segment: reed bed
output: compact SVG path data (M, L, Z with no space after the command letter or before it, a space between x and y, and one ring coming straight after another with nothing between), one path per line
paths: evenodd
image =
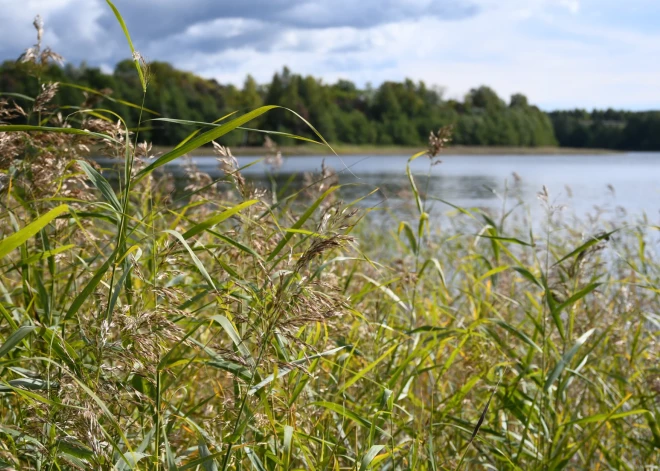
M523 470L596 469L649 470L660 461L660 399L657 228L645 221L567 220L544 189L539 195L548 219L539 229L504 208L500 214L453 206L421 191L409 168L410 210L374 215L358 201L342 202L341 182L329 168L307 179L303 190L257 188L244 178L230 150L216 141L274 107L267 107L195 126L187 140L158 158L119 117L103 109L92 90L80 107L51 108L58 85L45 83L37 97L8 97L0 105L0 130L1 197L0 235L0 468L12 470L337 470L342 469L425 470L490 469ZM163 165L211 142L225 176L215 181L189 164L186 189L179 191ZM443 129L430 137L428 149L410 157L435 163L451 135ZM115 185L87 155L101 145L121 174ZM38 43L26 57L38 74L40 65L57 57ZM134 53L142 90L148 94L149 67ZM452 211L441 222L430 209L441 204Z

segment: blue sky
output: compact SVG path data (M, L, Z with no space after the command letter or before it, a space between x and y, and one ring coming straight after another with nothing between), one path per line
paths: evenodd
M594 108L660 109L660 0L230 0L115 0L131 31L137 49L150 60L164 60L208 78L240 84L248 72L264 83L285 64L297 73L311 74L330 83L342 77L362 84L409 78L444 88L446 97L460 98L471 88L484 84L492 87L504 98L519 91L544 109L583 107ZM31 24L34 15L41 14L46 24L45 42L75 65L83 60L108 70L129 54L123 36L104 0L0 0L0 60L15 58L35 40Z

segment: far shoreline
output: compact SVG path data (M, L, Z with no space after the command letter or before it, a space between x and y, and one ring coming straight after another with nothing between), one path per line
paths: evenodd
M607 149L575 148L559 147L527 147L499 146L448 146L441 155L527 155L531 156L548 155L609 155L622 153L622 151ZM337 145L332 147L338 155L360 155L391 156L412 155L425 149L421 147L387 146L367 146ZM284 146L279 149L284 157L305 156L316 156L333 155L332 151L325 146L315 145L302 145L298 146ZM267 150L262 147L230 147L234 156L266 156ZM188 155L199 156L208 156L213 154L213 149L209 147L203 147L194 150ZM153 146L154 155L161 155L172 149L164 146Z

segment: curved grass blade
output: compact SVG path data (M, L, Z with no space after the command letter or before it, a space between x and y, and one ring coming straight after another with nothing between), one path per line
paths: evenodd
M0 358L1 358L10 352L20 342L28 335L37 328L33 326L21 326L8 337L4 343L0 347Z
M496 386L491 393L484 409L475 427L458 464L455 471L459 471L464 461L467 452L477 435L484 421L489 408L496 391L500 384L503 375L500 375L498 382Z
M308 361L318 358L331 355L340 351L346 348L352 348L352 346L345 345L317 354L313 355L291 362L291 365L283 367L278 370L276 375L272 374L268 376L263 380L249 389L248 394L252 395L274 380L282 377L286 375L294 369L296 365L303 364Z
M159 116L160 114L155 111L127 101L120 99L114 98L108 95L94 89L77 84L71 83L67 83L59 82L59 86L78 89L86 92L100 96L109 101L126 106L133 108L138 109L151 114Z
M332 148L317 130L304 118L294 111L284 107L273 105L266 105L253 110L215 128L205 132L179 146L167 153L163 155L139 172L136 176L133 183L137 183L147 175L156 169L197 148L212 141L217 139L233 130L271 110L276 109L283 109L293 114L304 122L319 138L324 144L334 152Z
M543 288L543 286L529 270L523 267L515 266L511 268L517 272L525 278L536 285L541 288Z
M184 239L188 239L220 223L241 211L242 210L253 205L259 201L257 200L249 200L224 211L194 226L182 235Z
M36 100L35 99L29 96L20 93L8 92L0 92L0 96L9 96L11 97L24 99L28 101L34 102Z
M211 319L218 323L227 333L242 355L254 368L256 364L249 350L241 338L233 324L229 319L224 316L220 315L216 315L211 317Z
M139 59L137 55L134 47L127 27L120 13L111 0L106 0L107 3L113 11L113 12L123 31L129 45L138 75L142 86L143 92L146 92L147 87L146 80L143 73Z
M364 376L370 371L377 366L380 362L389 357L392 352L400 346L396 343L378 358L364 368L350 379L346 381L344 385L339 389L339 392L342 393Z
M283 453L284 469L289 469L292 451L292 445L294 429L291 425L285 425L283 429Z
M259 133L264 134L280 136L311 143L319 145L325 145L324 143L310 138L280 131L264 130L240 126L235 129L239 130ZM158 121L186 125L205 127L217 127L221 126L220 122L232 114L237 113L235 112L213 122L207 122L167 118L155 118L148 121ZM187 140L183 142L184 144Z
M558 265L570 258L580 254L592 246L596 244L602 240L609 240L610 236L619 230L617 229L612 231L601 234L594 236L588 241L577 248L565 256L553 265Z
M216 461L212 457L211 453L206 443L200 434L198 441L198 447L199 455L201 459L205 459L202 464L205 470L206 471L218 471L218 467Z
M369 429L372 427L372 423L367 419L359 415L343 406L339 404L326 401L320 401L309 404L324 408L337 413L340 415L353 421L364 428Z
M25 125L0 125L0 132L30 132L34 131L41 132L50 132L68 134L72 134L96 137L113 142L113 143L120 144L120 142L108 135L100 133L74 128L65 128L45 126Z
M59 386L56 382L43 380L38 378L21 378L7 381L8 386L0 385L0 392L12 392L10 391L18 392L17 389L22 388L29 391L35 391L42 390L55 389ZM40 402L49 403L51 402L44 398ZM27 394L30 397L39 400L32 395Z
M199 133L202 129L201 128L196 130L191 133L184 139L175 146L175 148L179 148L199 134ZM239 111L234 111L216 120L211 124L216 124L224 120L237 113Z
M162 231L172 235L180 241L184 246L189 253L195 265L203 276L213 289L217 289L213 281L202 263L189 245L181 234L176 231L167 229L169 230Z
M591 329L577 339L577 340L568 352L567 351L549 375L544 385L544 390L547 391L555 380L559 377L562 372L570 362L579 349L595 331L595 329Z
M502 320L498 319L490 319L490 321L502 327L539 352L542 353L541 347L536 344L532 339L523 332Z
M78 160L77 163L85 173L93 184L113 207L117 212L121 213L122 209L121 205L108 181L95 169L85 161Z
M69 210L68 205L64 204L51 210L47 213L26 226L24 228L0 241L0 258L5 256L35 235L55 218Z
M309 219L314 212L329 195L341 187L339 185L328 188L305 212L291 228L292 229L300 229L305 222ZM266 261L272 261L279 253L294 235L291 231L287 233L269 255Z
M123 471L136 469L138 462L150 455L138 452L125 452L119 459L115 464L115 470L119 471Z
M218 127L205 132L187 142L183 145L172 150L163 155L139 172L138 172L132 183L136 183L154 170L203 145L215 140L242 125L273 109L278 108L277 106L270 105L263 106L221 125Z
M75 247L74 243L68 245L62 246L57 248L34 254L29 257L21 262L24 265L30 265L40 261L54 256L69 250Z
M563 424L564 426L573 425L582 425L590 423L606 421L614 420L634 415L649 414L651 411L644 409L637 409L628 411L614 414L608 413L603 413L590 416Z
M393 291L384 284L377 281L361 273L356 274L360 276L366 280L384 293L389 297L406 312L412 312L412 306L408 305L402 301L400 297L396 295Z
M255 470L260 471L266 471L266 469L261 461L253 450L249 447L245 447L245 452L252 465Z
M569 307L582 298L594 290L603 283L592 283L587 286L573 295L565 301L555 307L555 311L559 313L563 310Z
M373 445L364 456L361 461L360 467L360 471L365 471L368 469L375 458L385 447L384 445Z
M117 249L115 249L108 259L98 268L95 274L82 291L76 297L65 315L64 320L68 319L78 311L84 302L93 292L115 259L117 253Z

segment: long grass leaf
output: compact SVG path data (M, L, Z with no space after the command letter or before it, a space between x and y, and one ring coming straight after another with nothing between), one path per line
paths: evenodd
M122 209L121 205L114 191L106 179L90 165L86 162L78 159L77 163L79 167L81 167L92 183L101 193L117 212L121 213Z
M133 181L134 184L156 169L197 148L219 138L240 126L260 116L268 111L279 107L270 105L258 108L254 110L206 132L190 140L183 145L168 152L157 159L139 172L138 172Z
M33 326L21 326L8 337L5 341L0 348L0 358L1 358L10 352L14 348L28 335L37 328Z
M180 241L187 251L188 251L193 262L202 275L213 289L217 289L212 279L203 264L181 234L176 231L168 229L169 230L162 231L172 235Z
M74 299L64 317L65 320L76 314L82 305L89 297L92 294L103 277L116 258L117 250L115 249L110 256L97 270L92 278L78 295Z
M363 457L360 463L360 471L366 471L370 466L374 459L385 447L384 445L373 445L367 452Z
M224 316L220 315L216 315L211 317L212 320L216 322L224 329L238 349L244 358L253 366L255 366L255 362L249 350L241 338L238 332L230 320Z
M341 187L339 186L333 186L327 190L311 205L307 209L291 228L292 229L300 229L303 225L311 216L314 212L329 195ZM294 235L294 233L288 232L268 256L266 261L272 261L280 252Z
M244 209L258 203L258 200L250 200L237 205L209 218L202 222L197 224L183 234L183 239L188 239L218 224L235 215Z
M595 331L595 329L591 329L582 335L582 336L578 338L574 345L565 353L548 376L544 385L544 390L547 391L555 380L556 380L568 365L579 349Z
M27 125L0 125L0 132L49 132L67 134L82 135L90 137L95 137L115 143L120 145L120 142L108 135L100 133L74 128L65 128L45 126Z
M317 358L332 355L346 348L352 348L352 346L345 345L317 354L313 355L291 362L291 366L286 366L278 369L277 374L272 374L263 379L263 380L249 389L247 393L252 395L274 380L283 377L293 370L294 370L296 366Z
M69 210L68 205L60 205L37 219L20 230L0 241L0 258L4 257L12 251L20 246L40 231L54 219Z
M142 70L139 58L137 54L130 36L130 34L126 25L123 18L118 10L111 0L106 0L107 4L109 5L113 12L123 31L131 51L134 63L139 77L143 92L146 92L147 86L146 79Z

